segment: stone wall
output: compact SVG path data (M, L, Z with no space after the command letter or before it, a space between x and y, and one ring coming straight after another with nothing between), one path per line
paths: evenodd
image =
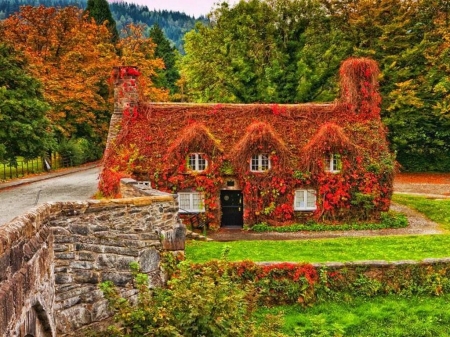
M53 235L47 224L46 220L49 214L47 207L41 207L12 221L8 224L0 227L0 336L24 336L28 334L35 336L54 336L55 327L53 314L55 293L53 269L52 265L53 257Z
M151 286L158 286L164 283L165 275L160 265L161 253L167 251L184 252L185 227L178 222L176 201L169 195L99 201L53 203L45 204L18 218L0 228L0 336L58 336L75 335L78 329L97 323L109 316L106 305L98 286L101 281L112 280L126 297L133 295L129 263L135 261L139 263L143 271L150 276Z

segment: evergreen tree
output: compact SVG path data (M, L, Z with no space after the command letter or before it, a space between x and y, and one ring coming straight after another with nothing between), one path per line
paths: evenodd
M157 71L157 77L153 79L156 86L162 88L166 88L170 90L170 94L173 95L177 92L177 88L176 83L180 78L179 72L176 66L177 51L171 44L169 40L165 37L164 33L158 24L156 24L149 30L149 36L156 45L155 52L155 57L163 60L165 65L165 69Z
M88 0L86 10L89 16L95 19L96 23L100 25L107 21L107 25L112 35L112 42L117 44L119 37L118 31L117 29L115 20L113 19L111 11L107 0Z
M12 48L0 42L0 121L1 125L0 132L0 160L7 160L14 163L16 156L22 156L28 159L34 158L41 155L51 147L52 139L52 133L49 126L49 122L45 116L48 106L44 101L41 91L39 82L28 74L26 70L26 62L23 56L14 52Z

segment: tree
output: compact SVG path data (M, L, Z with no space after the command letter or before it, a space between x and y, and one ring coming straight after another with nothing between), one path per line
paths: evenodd
M99 94L101 86L109 77L113 66L117 61L114 47L110 42L111 35L106 25L97 25L94 20L87 18L80 9L75 7L53 8L23 6L20 11L2 22L5 39L18 50L23 52L30 65L33 75L40 80L43 86L44 97L50 106L47 116L54 127L57 139L84 138L92 140L96 146L100 145L107 135L111 105Z
M149 36L156 45L155 52L155 57L160 58L164 61L165 68L157 71L158 76L154 80L156 87L162 88L166 88L170 90L170 94L173 95L177 92L178 88L176 82L180 79L180 75L178 70L176 66L177 52L175 48L171 44L169 40L165 37L164 33L157 23L149 31Z
M195 31L188 32L185 37L185 45L186 55L183 60L182 71L187 80L188 89L193 100L201 101L250 102L266 102L291 103L314 99L331 99L336 93L335 74L342 60L340 57L348 51L348 47L344 48L339 45L339 34L332 34L332 26L326 22L327 18L318 1L314 0L251 0L240 2L231 9L225 2L211 13L209 26L198 24ZM325 22L325 40L312 28L321 28Z
M158 77L158 72L164 68L164 63L162 59L156 57L155 52L156 45L151 39L144 36L144 26L138 25L130 24L124 32L125 37L121 39L118 45L121 51L120 64L126 66L136 66L140 70L141 74L138 78L141 91L141 98L145 100L158 101L167 101L169 93L167 89L154 87L153 79Z
M86 11L90 17L94 18L97 24L100 25L104 24L106 20L107 27L108 27L111 34L111 40L115 45L119 39L119 35L118 31L116 27L116 23L112 16L112 14L108 2L105 0L88 0L87 4Z
M7 160L14 163L17 156L22 156L27 159L31 159L39 156L51 147L52 139L52 134L49 122L45 115L49 107L45 102L42 95L40 83L28 73L25 61L21 55L14 52L13 48L0 42L0 121L1 125L0 132L0 160Z
M240 1L234 8L230 8L227 3L223 3L210 15L211 25L197 24L196 29L186 34L185 39L185 45L186 55L183 60L183 72L187 79L188 88L194 100L210 102L254 102L259 101L270 102L274 91L267 77L267 70L279 55L276 46L274 12L267 3L258 0Z

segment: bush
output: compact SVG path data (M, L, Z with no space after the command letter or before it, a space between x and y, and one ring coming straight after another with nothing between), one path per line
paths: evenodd
M87 162L94 161L101 158L103 152L102 148L93 143L86 139L82 138L77 139L73 138L65 141L65 139L60 142L58 147L58 151L62 158L63 162L63 166L75 166L80 165Z
M73 139L65 140L65 139L60 142L58 146L58 150L57 150L62 158L63 166L74 166L82 164L84 161L84 157L82 149L78 143L77 139Z
M156 336L212 336L283 336L276 331L281 327L276 317L267 317L262 325L257 325L253 314L256 307L256 297L251 285L236 284L231 281L227 262L222 262L202 268L192 268L187 262L181 262L176 268L173 276L166 289L148 289L148 276L139 272L135 264L133 268L135 286L138 291L137 301L122 298L111 282L102 283L101 288L113 311L116 324L108 328L108 332L98 333L97 336L127 336L134 337L147 335Z

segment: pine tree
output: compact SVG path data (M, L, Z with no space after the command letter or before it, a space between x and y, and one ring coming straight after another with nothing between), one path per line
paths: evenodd
M169 40L165 37L164 33L157 23L149 30L149 36L156 45L155 52L155 58L161 58L164 62L166 68L157 72L158 77L154 79L156 86L162 88L166 88L170 90L171 95L175 94L177 90L176 82L180 79L180 75L176 66L176 61L177 53L176 49L172 46Z
M100 25L107 21L107 25L112 35L112 39L110 40L114 43L117 43L119 39L119 36L115 20L113 19L111 11L107 0L88 0L86 10L89 16L95 19L96 23Z

